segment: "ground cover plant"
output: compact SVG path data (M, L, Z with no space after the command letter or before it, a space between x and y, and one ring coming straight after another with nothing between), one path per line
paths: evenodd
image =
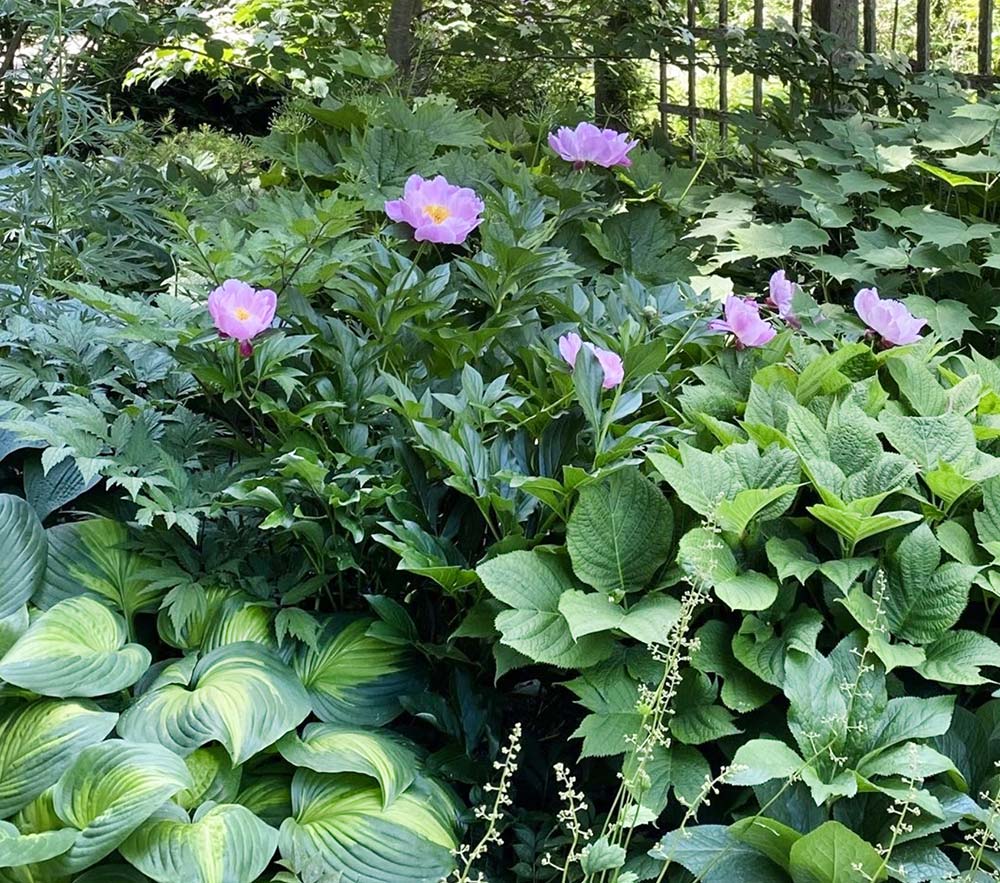
M135 881L226 883L569 883L804 883L986 881L1000 877L996 612L1000 604L1000 376L992 334L996 104L948 84L907 83L890 118L808 116L811 141L747 141L757 154L687 163L583 115L481 113L440 95L408 98L385 86L389 65L363 67L339 94L292 99L253 143L205 131L157 140L143 125L109 120L88 92L42 91L46 109L10 129L0 202L11 235L0 292L0 883Z

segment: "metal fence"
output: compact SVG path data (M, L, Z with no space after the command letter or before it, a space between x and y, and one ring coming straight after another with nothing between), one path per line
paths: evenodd
M717 0L717 23L715 27L698 26L698 0L687 0L687 28L693 38L685 56L669 57L665 52L659 55L659 107L663 131L668 133L670 117L685 117L692 140L696 138L698 120L717 121L721 138L726 138L732 117L730 110L730 66L725 38L730 26L730 0ZM875 53L877 43L877 0L812 0L809 20L824 30L838 34L851 33L857 41L859 2L861 25L861 49L867 53ZM992 42L993 34L994 0L979 0L977 28L977 72L964 75L973 86L995 85ZM911 60L912 68L920 72L931 67L931 0L917 0L915 56ZM708 65L718 71L718 107L701 107L698 103L699 42L714 47L714 57ZM678 104L669 100L670 67L680 68L686 76L686 103ZM762 113L764 74L753 72L752 110L755 117ZM803 0L793 0L791 25L794 31L802 32L804 23ZM764 0L753 0L753 29L758 32L764 29Z

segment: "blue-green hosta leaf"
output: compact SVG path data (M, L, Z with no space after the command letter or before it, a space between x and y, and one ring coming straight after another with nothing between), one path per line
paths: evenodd
M324 723L314 723L306 726L301 737L294 733L287 734L277 745L278 750L288 763L323 773L356 773L369 776L378 782L382 791L384 807L388 807L413 781L420 765L414 747L400 737L386 731L354 728Z
M374 620L331 617L318 638L316 651L302 644L291 662L308 695L314 712L323 722L360 726L382 726L401 714L400 696L421 691L422 678L409 648L396 643L389 643L367 633Z
M41 586L46 566L47 545L45 532L36 514L29 504L21 498L0 493L0 619L11 616L27 603Z
M71 828L37 833L21 834L16 826L6 821L0 821L0 868L11 868L45 861L60 855L68 850L78 836L78 832Z
M191 774L194 784L191 788L179 792L174 798L175 802L186 810L193 810L207 802L218 803L227 803L232 801L239 791L242 775L242 767L233 764L224 747L220 745L214 744L195 750L184 758L186 766Z
M127 643L126 627L121 617L96 600L83 596L63 601L38 616L0 661L0 679L43 695L59 697L88 697L112 694L133 685L149 667L151 655L143 645Z
M308 697L292 671L278 656L261 645L245 642L227 645L204 656L193 665L193 657L167 666L139 700L124 712L118 724L118 732L127 739L138 742L157 742L184 756L210 741L222 742L235 764L242 763L295 727L308 715L310 708Z
M40 458L32 457L26 461L24 469L24 485L26 498L41 520L65 504L75 499L98 483L100 476L94 476L88 481L84 479L72 458L66 458L45 472Z
M278 832L262 821L245 807L232 804L213 805L204 813L197 813L192 822L179 810L180 817L171 817L172 813L163 812L143 823L120 847L121 855L147 876L160 883L252 883L268 866L277 846Z
M56 785L52 793L54 811L63 823L76 829L80 833L69 850L49 863L53 877L86 869L108 855L174 794L192 784L190 776L181 758L158 745L109 740L84 749Z
M608 657L613 647L610 637L604 633L583 635L579 641L574 640L569 624L559 610L560 599L565 592L574 589L573 580L563 560L556 555L538 552L514 551L485 561L476 570L491 595L513 608L499 613L495 621L503 643L534 661L566 668L579 668L594 664Z
M30 621L27 604L8 616L0 618L0 659L10 649L21 635L27 630Z
M49 554L43 582L35 602L39 607L46 609L64 599L84 594L106 599L130 619L136 612L148 610L156 606L164 590L152 585L144 573L152 569L154 562L149 558L128 548L128 533L125 526L111 519L97 518L53 527L47 531Z
M584 487L568 522L566 540L574 572L584 583L604 593L621 593L642 588L667 559L673 535L673 514L661 491L643 476L637 468L627 468L614 473L602 482Z
M89 702L46 700L28 703L10 702L0 705L0 817L9 817L27 805L46 789L55 783L81 750L103 740L114 727L118 718L116 714L101 711Z
M923 523L904 538L895 552L889 570L889 588L886 594L884 608L891 633L900 638L920 645L935 641L957 622L966 607L969 590L976 573L976 568L954 562L940 563L941 553L940 547L929 526Z
M74 878L73 883L149 883L149 879L130 866L122 864L103 864L88 871L81 875Z
M257 816L274 827L279 827L285 819L292 815L291 789L292 776L287 764L281 763L278 771L255 776L244 782L244 786L234 802L246 807Z
M292 785L293 816L285 820L280 829L279 852L293 872L310 868L341 878L342 883L433 883L448 876L454 865L452 851L457 845L455 828L456 812L452 798L443 788L430 780L418 779L387 808L383 808L381 790L370 778L348 774L327 774L301 769L296 772Z

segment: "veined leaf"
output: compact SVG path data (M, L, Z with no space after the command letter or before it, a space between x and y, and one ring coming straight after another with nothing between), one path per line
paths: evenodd
M790 851L790 872L797 883L842 883L864 873L864 879L878 882L887 878L886 864L874 847L839 822L830 821L807 834L793 844Z
M768 489L752 488L741 491L732 499L720 502L716 510L716 516L722 529L741 537L752 520L771 504L796 489L797 485L782 485Z
M120 845L121 855L146 875L159 883L252 883L267 867L277 847L278 833L243 806L229 804L213 805L203 813L197 813L192 821L180 809L176 810L184 818L172 818L164 811L144 823Z
M179 757L158 745L108 740L89 747L80 752L72 766L56 784L52 796L55 813L61 821L80 832L69 850L50 862L53 877L83 870L108 855L174 794L192 784L187 768Z
M193 810L210 801L214 803L229 803L238 795L242 774L242 767L233 764L225 748L218 743L194 750L183 759L194 781L193 787L180 792L172 799L185 810Z
M72 458L66 458L55 465L46 473L39 458L32 457L25 461L24 474L25 497L42 521L50 514L95 486L101 477L95 476L88 481L84 479Z
M585 486L567 524L567 546L576 576L602 593L625 592L643 587L666 560L672 543L673 516L669 505L660 491L635 468L627 468L614 473L603 482Z
M0 661L0 679L43 695L59 697L90 697L112 694L134 684L149 667L151 655L143 645L126 643L126 627L120 616L92 598L78 597L62 601L39 616Z
M31 703L11 702L0 704L0 817L10 817L55 783L83 749L103 740L114 727L118 718L116 714L101 711L91 703L70 701L40 700Z
M277 745L278 750L288 763L323 773L358 773L375 779L381 788L384 808L388 807L413 781L420 766L414 746L390 732L346 727L334 724L314 723L306 726L301 737L293 733L287 734Z
M235 764L242 763L298 725L309 713L310 705L304 689L288 666L272 652L255 643L246 642L227 645L206 655L195 663L195 656L167 666L140 699L124 712L118 724L118 732L127 739L138 742L156 742L183 756L212 740L222 742Z
M9 868L42 862L66 852L78 836L76 829L64 829L39 833L21 834L16 826L6 821L0 821L0 868Z
M97 518L53 527L46 531L49 547L48 563L36 603L44 610L65 599L83 594L100 597L110 602L130 620L135 613L155 607L164 590L153 586L143 573L153 568L152 560L127 548L128 534L125 526L111 519Z
M280 829L279 852L294 872L308 868L341 877L343 883L427 883L445 878L455 865L451 851L457 847L455 805L445 790L430 780L418 779L387 808L383 808L381 790L370 778L348 774L330 775L300 768L295 774L292 787L293 816L285 820Z
M422 678L411 652L407 647L383 641L368 634L373 620L332 617L325 626L317 641L318 651L301 645L292 661L294 669L306 690L314 712L322 721L357 726L381 726L391 721L401 712L400 697L421 690Z
M45 532L36 514L24 499L6 494L0 494L0 619L11 616L30 600L41 585L46 566L47 546Z

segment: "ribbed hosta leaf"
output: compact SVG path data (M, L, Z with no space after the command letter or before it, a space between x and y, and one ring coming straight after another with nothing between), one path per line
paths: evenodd
M340 877L342 883L436 883L447 876L455 863L451 851L456 845L454 804L444 789L429 780L419 779L387 808L383 810L380 790L369 778L348 774L326 774L300 769L293 779L292 794L294 815L283 823L280 831L279 848L282 857L295 872L309 868Z
M305 691L288 666L270 650L258 644L244 642L225 646L204 656L192 668L191 659L182 660L163 669L158 678L136 703L123 713L117 731L129 740L158 742L183 756L210 741L222 742L235 763L242 763L295 727L309 714L310 706Z
M32 801L47 788L55 783L81 750L104 739L116 724L117 714L101 711L91 704L72 701L41 700L31 703L0 703L0 817L9 817Z
M198 587L196 596L197 604L185 609L172 604L161 609L157 622L160 635L168 644L183 650L200 650L206 653L227 644L249 641L263 644L274 650L278 649L273 626L275 610L261 606L260 602L242 593L216 588L202 589ZM175 599L167 598L168 603Z
M130 866L121 864L109 865L103 864L98 867L90 870L73 879L73 883L148 883L149 879Z
M14 613L0 619L0 658L4 655L22 634L26 631L29 624L29 615L27 605L17 609Z
M153 562L148 558L128 548L128 532L124 525L111 519L97 518L53 527L46 531L49 545L48 562L42 585L35 602L40 607L46 609L67 598L87 594L104 598L130 618L134 613L155 607L164 589L151 587L143 572L152 569Z
M0 679L42 695L61 697L80 696L87 697L111 694L134 684L148 668L151 658L149 651L141 645L128 643L125 624L121 617L96 600L84 596L64 600L39 616L0 661Z
M352 725L384 725L401 712L399 697L418 690L421 682L413 667L412 657L407 647L387 643L366 634L372 620L333 617L318 638L318 652L302 646L294 658L293 665L310 698L314 712L322 721Z
M372 777L378 781L382 791L383 805L388 806L412 783L420 764L412 746L399 737L385 731L360 729L323 723L306 725L301 738L291 732L278 743L278 750L287 761L297 766L324 773L352 772Z
M40 519L44 520L48 515L92 488L99 482L101 476L93 476L90 480L85 480L72 458L66 458L55 465L46 473L38 456L27 459L24 468L24 485L26 498Z
M0 821L0 868L11 868L44 861L60 855L68 850L79 834L75 829L65 829L34 834L21 834L15 825L5 821Z
M166 818L159 815L145 822L120 847L121 854L139 870L160 883L250 883L258 877L268 865L277 846L278 832L263 822L243 806L225 804L214 806L190 822L179 808L180 818Z
M37 516L28 503L21 498L0 493L0 619L13 615L30 600L41 585L46 566L47 545L45 532Z
M196 750L184 758L189 771L194 781L194 786L179 793L174 798L175 802L185 809L192 810L206 802L221 803L232 802L239 790L242 771L239 766L234 766L225 749L220 745L212 745Z
M244 779L243 787L234 802L246 807L262 820L275 827L279 827L285 819L292 815L291 794L291 785L292 777L288 770L287 764L279 763L272 767L281 771L265 773Z
M55 786L52 796L55 812L62 821L81 832L69 851L49 863L53 877L86 869L110 853L174 794L192 784L190 775L182 759L159 745L130 743L119 740L109 740L82 750L73 765Z

